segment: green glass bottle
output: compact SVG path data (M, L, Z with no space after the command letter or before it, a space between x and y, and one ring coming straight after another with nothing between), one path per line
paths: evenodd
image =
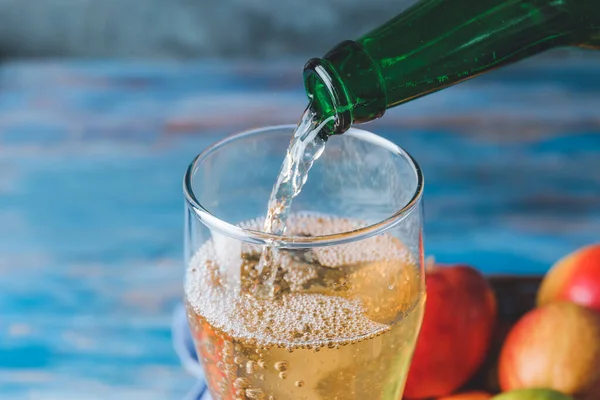
M367 122L382 116L387 109L437 91L495 69L559 46L576 46L586 48L600 49L600 0L421 0L397 16L355 41L344 41L333 48L324 57L309 60L304 69L304 84L313 108L323 120L332 115L338 116L328 131L332 134L344 133L352 124Z

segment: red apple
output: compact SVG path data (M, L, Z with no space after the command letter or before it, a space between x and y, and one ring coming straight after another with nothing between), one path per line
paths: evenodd
M497 308L495 295L487 281L481 273L472 267L463 265L435 266L426 270L427 297L422 326L409 372L404 393L405 398L418 399L443 396L453 393L471 378L482 364L486 356L497 315Z
M470 391L468 392L464 392L452 395L441 397L436 400L488 400L492 398L492 395L488 393L480 391Z
M545 277L538 292L537 302L538 306L544 305L553 301L562 300L573 302L600 311L600 243L583 247L567 255L555 263Z
M548 388L570 395L575 395L580 400L600 400L600 314L583 306L568 302L554 302L528 312L518 321L508 334L500 354L498 368L500 385L503 391L530 388Z

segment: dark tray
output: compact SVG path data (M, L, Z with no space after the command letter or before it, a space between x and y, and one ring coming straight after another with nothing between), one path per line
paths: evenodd
M471 390L478 389L496 393L500 391L497 379L497 361L503 342L511 327L527 312L535 307L536 294L544 276L530 276L494 275L487 277L496 294L498 305L498 319L486 361L474 378L466 385L465 390Z

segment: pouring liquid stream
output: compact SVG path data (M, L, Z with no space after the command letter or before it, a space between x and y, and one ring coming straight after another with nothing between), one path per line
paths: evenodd
M334 115L320 122L317 114L309 104L293 134L290 144L270 196L267 212L263 228L264 232L276 235L284 235L286 231L286 224L294 198L299 195L308 178L309 172L313 164L324 152L327 141L327 135L322 133L326 125L333 120ZM251 291L254 296L263 298L276 296L280 289L277 266L273 261L273 255L277 250L275 246L265 246L256 270L250 272L252 278Z

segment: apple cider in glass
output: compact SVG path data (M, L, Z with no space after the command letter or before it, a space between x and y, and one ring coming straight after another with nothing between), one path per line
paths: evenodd
M214 242L207 242L192 259L188 269L186 290L189 318L214 400L223 399L375 399L372 393L381 393L380 399L396 398L401 392L408 369L422 317L424 301L424 291L411 255L397 239L385 234L353 244L306 252L287 252L281 249L274 260L282 271L284 286L276 299L257 299L231 289L221 273ZM305 234L315 233L332 226L338 230L352 226L351 222L343 219L316 217L292 218L292 228L297 227ZM260 257L260 247L247 246L242 255L243 269L252 270Z

